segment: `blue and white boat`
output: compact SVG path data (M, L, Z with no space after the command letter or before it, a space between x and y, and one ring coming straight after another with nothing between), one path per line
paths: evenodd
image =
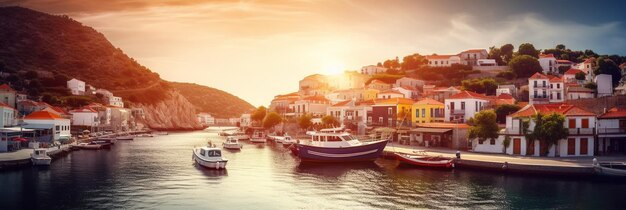
M364 142L361 141L347 132L319 132L314 131L306 133L312 137L309 141L304 141L300 140L293 149L293 151L302 161L309 162L347 162L372 161L381 156L388 140L379 140Z

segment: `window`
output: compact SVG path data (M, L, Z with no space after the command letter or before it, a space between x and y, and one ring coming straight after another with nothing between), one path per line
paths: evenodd
M55 130L59 131L60 130L60 126L58 125L56 125L55 128Z
M558 89L560 88L560 84L558 82L556 85Z
M422 108L422 117L425 117L425 108Z
M587 155L588 153L588 139L586 138L581 138L580 141L580 155Z
M200 152L201 156L205 156L206 152L205 154L205 150L201 150Z
M478 112L479 110L479 104L477 100L475 103L475 111Z
M547 81L543 81L542 84L543 84L542 87L547 87L546 82Z
M420 108L416 109L416 115L415 115L418 119L419 117L419 109Z
M534 97L532 98L537 98L538 94L536 90L532 93L535 93L533 95Z
M432 112L434 111L433 108L430 108L430 117L434 117L434 113Z
M567 126L570 128L576 128L576 119L569 119L568 122L569 125Z
M388 119L388 124L389 126L393 126L393 119L391 118Z
M379 117L379 120L378 120L381 125L383 122L383 117Z
M560 100L561 98L561 93L557 93L557 99Z
M581 120L582 126L580 127L585 128L589 128L589 119L583 119Z
M550 88L553 88L553 84L550 84Z
M392 108L388 108L388 115L391 116L393 115L393 109Z
M537 81L533 81L534 83L534 87L537 87Z
M455 104L456 103L452 102L450 104L450 109L453 110L455 109Z

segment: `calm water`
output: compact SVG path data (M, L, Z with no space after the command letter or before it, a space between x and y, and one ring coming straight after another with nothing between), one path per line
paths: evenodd
M599 181L488 174L460 170L450 171L438 171L401 167L395 161L382 159L369 164L317 165L302 165L291 155L287 149L269 142L265 145L254 145L246 142L241 152L224 152L229 161L226 172L204 169L194 165L191 159L193 145L204 145L208 138L218 138L216 133L204 132L178 133L152 138L139 138L134 141L118 142L111 150L89 151L76 151L67 156L54 161L48 169L28 167L24 169L0 172L0 209L91 209L95 208L166 209L401 209L424 208L481 208L494 209L517 208L579 208L594 209L623 208L626 185Z

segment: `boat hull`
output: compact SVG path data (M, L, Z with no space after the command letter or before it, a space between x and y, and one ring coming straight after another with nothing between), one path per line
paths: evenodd
M382 155L384 149L388 141L385 140L369 143L357 146L336 148L320 147L302 144L296 144L293 152L303 161L308 162L360 162L373 161Z
M446 169L450 169L454 167L454 159L450 158L432 157L428 156L414 157L409 156L405 154L393 153L397 160L398 160L402 163L414 166L431 168Z
M615 177L626 177L626 170L624 169L618 169L600 166L598 165L594 165L594 169L595 173L602 176Z
M31 160L33 165L48 166L51 164L51 158L47 157L49 158L37 158L31 157Z
M242 149L243 145L239 144L223 144L223 148L227 149L238 150Z
M98 150L102 148L102 145L96 144L92 144L88 145L75 145L74 147L85 150Z
M250 142L257 143L266 143L267 140L264 138L252 138L251 137Z
M196 155L195 151L193 157L194 160L197 164L206 168L219 170L221 169L225 169L228 161L227 160L221 161L210 161L204 160Z

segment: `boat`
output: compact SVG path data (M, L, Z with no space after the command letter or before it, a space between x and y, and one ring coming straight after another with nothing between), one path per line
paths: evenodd
M154 135L147 133L143 133L145 134L139 134L135 137L154 137Z
M227 159L223 158L221 149L214 147L205 146L198 148L194 148L192 157L195 162L200 165L207 168L214 169L225 169L228 161Z
M237 139L233 137L227 137L226 142L223 143L223 147L226 149L233 149L238 150L242 149L243 145L240 143L239 143L238 139Z
M162 131L156 131L158 132L153 132L153 134L158 135L168 135L168 132Z
M284 146L290 146L296 143L298 143L296 142L298 141L290 136L284 136L283 138L282 136L281 142L283 145Z
M96 150L101 149L102 146L98 144L90 143L80 143L78 144L73 146L80 149L92 150Z
M95 140L91 141L91 144L96 144L101 146L101 148L111 148L112 144L110 141L104 140Z
M451 158L439 156L431 156L426 154L426 152L421 151L416 155L407 154L399 153L393 153L397 160L398 160L402 163L414 166L426 167L430 168L449 169L454 168L454 158Z
M301 161L310 162L345 162L368 161L372 161L381 156L388 141L388 139L363 142L346 132L341 132L311 131L306 134L311 136L310 141L303 141L301 140L290 150L299 157Z
M626 164L622 162L603 162L599 163L595 162L593 165L594 170L597 175L605 176L618 177L626 177Z
M31 161L33 165L40 165L49 166L51 162L52 159L47 155L47 150L42 148L37 148L39 149L34 149L33 153L31 153Z
M228 136L231 136L238 139L239 140L246 140L250 139L250 136L249 136L243 132L242 131L239 131L235 132Z
M265 135L263 131L259 130L255 130L251 138L250 137L250 142L257 143L266 143L267 140Z
M134 140L135 136L131 135L122 135L124 136L120 136L116 137L116 140Z
M111 143L109 144L114 145L117 141L117 139L115 138L108 137L106 138L99 138L95 141L102 141L106 143Z

